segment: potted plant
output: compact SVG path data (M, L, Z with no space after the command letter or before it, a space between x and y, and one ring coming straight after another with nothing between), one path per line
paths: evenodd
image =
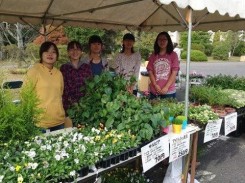
M173 128L173 133L179 133L177 134L181 133L183 120L180 116L178 116L173 120L172 124Z
M182 120L182 129L186 129L187 125L187 117L182 115L178 116L178 118Z

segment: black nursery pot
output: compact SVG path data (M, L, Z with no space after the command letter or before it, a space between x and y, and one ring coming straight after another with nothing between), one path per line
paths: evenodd
M133 157L137 155L137 152L138 148L136 147L137 148L133 148L129 149L129 153L128 151L129 157Z
M103 168L107 168L111 166L111 157L110 157L103 159L100 164L101 167Z
M120 155L115 155L111 157L111 164L118 164L120 161Z
M128 150L123 152L122 152L120 156L120 160L123 161L127 160L129 156L129 154Z
M89 167L88 166L84 166L86 167L83 167L78 171L79 177L83 177L87 175L88 175L89 171Z

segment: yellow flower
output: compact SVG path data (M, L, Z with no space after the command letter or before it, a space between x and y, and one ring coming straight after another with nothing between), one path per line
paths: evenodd
M95 139L95 141L98 141L102 138L100 136L96 136Z
M131 138L134 139L135 139L135 135L131 135Z
M17 165L15 168L16 172L18 172L21 168L21 166Z
M111 137L107 134L105 137L105 139L109 139L107 138Z
M113 144L117 142L118 140L114 138L112 142Z

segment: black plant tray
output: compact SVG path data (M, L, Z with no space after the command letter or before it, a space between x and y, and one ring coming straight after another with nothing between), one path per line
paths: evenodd
M78 171L79 177L83 177L87 175L88 175L89 171L89 167L88 166L84 166L86 167L83 167Z

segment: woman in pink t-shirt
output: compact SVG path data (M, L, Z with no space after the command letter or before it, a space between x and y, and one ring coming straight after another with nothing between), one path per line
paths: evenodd
M155 41L154 46L154 52L149 58L149 62L147 66L147 71L149 72L150 82L151 80L150 87L150 99L153 99L157 97L164 98L174 98L176 97L176 93L175 82L177 73L179 69L179 63L177 54L173 51L173 44L171 39L168 33L166 32L163 32L159 33Z

